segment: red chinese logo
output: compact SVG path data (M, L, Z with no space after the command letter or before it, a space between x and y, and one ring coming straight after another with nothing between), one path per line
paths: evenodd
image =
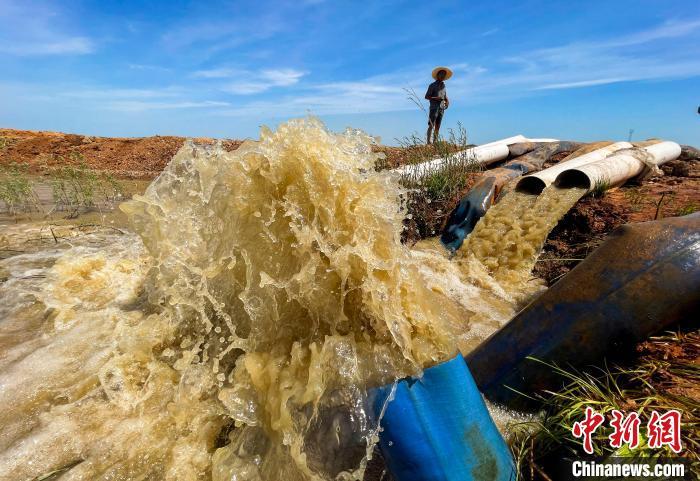
M680 453L682 448L681 443L680 427L681 423L681 413L676 410L671 410L661 416L656 410L652 412L647 428L648 438L648 444L650 448L660 448L665 445L669 446L674 453Z
M583 437L583 446L586 453L593 454L592 435L596 430L604 421L604 416L596 412L591 407L586 407L585 416L584 420L574 423L572 430L572 434L577 438Z
M631 413L625 418L624 414L616 409L611 412L613 418L609 424L613 428L613 432L609 437L611 447L616 448L620 448L623 444L627 444L632 449L638 448L639 442L639 427L641 422L638 413Z
M675 453L680 453L682 449L681 438L681 413L676 410L671 410L663 414L653 410L647 425L648 448L657 449L667 446ZM612 432L608 437L611 448L618 449L626 445L631 449L636 449L639 445L639 433L641 421L638 413L632 413L626 416L618 410L612 410L610 424ZM584 419L573 424L572 431L573 436L577 438L583 438L582 442L584 451L589 454L593 454L593 434L603 424L605 417L590 407L586 407Z

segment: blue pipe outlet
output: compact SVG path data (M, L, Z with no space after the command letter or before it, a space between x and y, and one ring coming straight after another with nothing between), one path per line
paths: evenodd
M380 447L390 472L397 481L508 481L516 479L513 459L509 449L496 427L463 357L459 355L451 360L425 370L420 378L410 378L399 381L381 419ZM393 385L373 389L370 399L373 410L378 417L392 393Z

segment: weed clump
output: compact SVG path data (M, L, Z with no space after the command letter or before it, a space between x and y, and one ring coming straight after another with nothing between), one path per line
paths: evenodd
M603 197L606 191L610 189L612 185L610 180L606 178L601 178L596 180L594 184L590 195L593 197Z
M39 209L39 203L28 175L28 166L16 163L12 163L6 166L0 165L0 201L4 206L5 210L13 216L21 212L34 211Z
M649 419L652 411L666 412L673 409L682 413L681 442L684 450L677 456L666 445L661 449L652 449L647 446L645 421L639 431L640 445L632 451L625 445L617 449L610 447L608 436L612 433L607 422L593 434L594 455L605 457L665 458L679 456L685 457L695 470L700 468L700 368L700 330L686 333L673 333L653 338L637 347L641 355L633 367L600 368L596 373L574 371L551 366L568 383L563 389L538 396L544 407L544 413L539 420L513 424L509 427L512 434L511 442L521 479L556 479L549 471L556 460L566 456L581 458L585 456L580 439L575 439L571 432L573 424L582 418L587 405L610 419L613 409L626 414L637 412L642 420Z
M448 129L447 137L426 146L423 139L415 134L397 140L404 154L402 174L399 181L401 185L407 189L405 204L408 213L405 227L404 240L413 241L438 234L446 217L454 205L473 182L474 176L482 171L483 167L476 161L472 149L473 145L469 144L466 131L460 123L456 129ZM426 165L430 160L434 163Z
M118 181L109 173L99 173L87 166L81 154L75 153L70 156L74 163L46 170L52 190L55 209L67 212L69 218L73 218L82 210L88 210L92 208L99 208L99 202L113 202L122 196L123 190Z
M679 208L676 213L676 216L682 216L692 214L700 210L700 206L696 203L695 202L691 202Z
M79 213L93 209L99 209L106 204L110 205L123 197L124 190L121 184L112 174L104 172L101 173L89 167L80 153L75 152L70 155L70 160L57 167L43 166L42 171L43 177L31 177L28 165L14 163L4 166L0 165L0 209L13 216L34 212L45 212L36 190L41 184L48 185L51 190L52 198L48 214L55 212L64 212L67 218L75 218Z

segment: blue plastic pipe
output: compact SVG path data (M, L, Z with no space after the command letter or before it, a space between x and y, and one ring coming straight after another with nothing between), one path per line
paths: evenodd
M394 389L393 384L372 390L371 401L374 412L378 416L385 408L382 419L379 445L388 468L396 481L509 481L515 479L514 463L509 449L490 416L482 397L462 356L458 355L453 359L425 370L421 378L408 378L398 382L393 393L393 400L386 404Z

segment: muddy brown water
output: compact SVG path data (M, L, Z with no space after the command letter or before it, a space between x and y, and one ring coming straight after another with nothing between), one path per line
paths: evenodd
M364 406L367 390L396 380L471 349L506 322L537 289L522 273L535 261L545 231L574 200L575 194L551 191L532 208L519 198L509 216L522 218L517 236L505 210L494 208L483 218L458 259L449 259L439 245L427 241L411 249L401 243L403 192L390 172L375 173L370 137L355 131L333 135L315 120L291 121L234 151L186 144L144 193L125 203L109 222L82 228L66 223L47 233L45 221L1 225L0 241L6 254L0 262L0 405L0 480L32 480L61 469L61 480L294 480L360 479L377 437L377 420ZM511 250L509 242L532 244Z

